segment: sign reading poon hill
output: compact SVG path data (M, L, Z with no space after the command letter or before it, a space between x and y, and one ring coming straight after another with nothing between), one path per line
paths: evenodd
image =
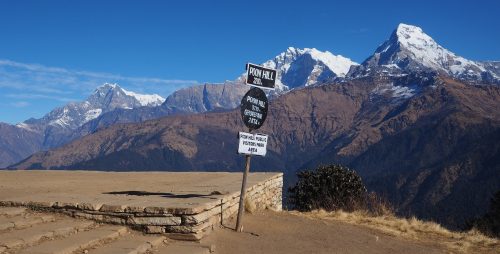
M247 75L246 84L254 86L261 88L274 90L275 89L275 85L277 73L276 70L267 68L257 65L249 63L247 65Z

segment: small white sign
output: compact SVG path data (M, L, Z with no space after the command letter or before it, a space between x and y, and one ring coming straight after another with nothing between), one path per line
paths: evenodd
M267 151L266 146L267 148L267 142L268 136L264 134L255 134L243 132L239 132L239 141L238 154L243 154L265 156Z

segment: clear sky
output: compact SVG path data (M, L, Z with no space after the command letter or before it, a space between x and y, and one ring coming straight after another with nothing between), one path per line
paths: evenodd
M444 47L464 57L474 60L500 60L500 1L367 1L260 1L256 0L208 1L90 1L46 1L1 0L0 5L0 122L16 123L32 117L41 117L53 108L71 101L84 99L91 91L104 82L117 82L129 90L140 92L157 93L165 97L175 89L201 82L220 82L235 78L243 72L246 61L260 63L272 58L289 47L312 47L348 57L361 63L389 36L399 23L417 25Z

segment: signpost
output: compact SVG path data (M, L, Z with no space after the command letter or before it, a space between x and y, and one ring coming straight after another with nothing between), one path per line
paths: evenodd
M242 232L242 221L246 191L247 176L250 169L250 161L252 155L266 156L266 151L268 136L264 134L251 134L252 130L256 130L260 128L266 119L268 108L268 101L266 95L260 88L269 89L274 89L277 71L250 63L246 65L247 75L246 84L253 86L243 97L240 106L242 119L244 123L249 129L249 133L243 132L239 132L239 142L238 153L245 154L246 159L245 166L245 170L243 176L236 226L235 231Z

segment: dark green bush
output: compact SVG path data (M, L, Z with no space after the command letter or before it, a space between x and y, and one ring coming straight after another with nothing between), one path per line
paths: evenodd
M308 211L318 209L323 209L330 211L341 209L348 211L352 211L357 209L364 208L366 203L366 188L362 182L361 177L355 172L346 167L339 165L330 165L328 166L321 166L314 170L308 170L297 173L298 181L295 186L289 188L289 204L295 209L302 211Z

